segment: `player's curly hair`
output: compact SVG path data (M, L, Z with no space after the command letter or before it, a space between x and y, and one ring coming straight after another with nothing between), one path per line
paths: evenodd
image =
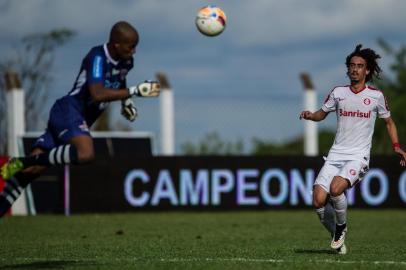
M349 68L350 62L352 57L356 56L361 57L366 61L367 65L367 70L370 70L369 74L367 74L366 78L366 82L371 81L375 78L380 79L381 68L378 64L377 59L381 59L381 56L379 55L373 50L369 48L361 49L362 48L362 44L358 44L355 49L351 54L347 56L346 60L346 64L347 68Z

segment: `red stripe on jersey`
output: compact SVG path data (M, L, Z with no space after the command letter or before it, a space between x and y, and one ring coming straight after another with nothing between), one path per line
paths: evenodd
M369 87L367 86L366 86L361 90L357 92L354 91L350 85L349 88L351 91L352 92L355 94L359 94L360 93Z
M327 102L331 94L334 90L336 88L333 88L329 93L325 99L324 102L324 104Z
M373 87L368 85L367 88L370 90L374 91L383 92L377 88Z
M385 106L388 111L390 111L387 99L385 95L383 95L385 102Z
M336 86L332 88L332 89L327 96L324 102L324 104L327 102L330 96L330 95L336 88L341 87L348 87L348 85L344 86Z
M367 86L368 88L368 90L377 91L382 93L383 95L383 92L377 88L369 86Z

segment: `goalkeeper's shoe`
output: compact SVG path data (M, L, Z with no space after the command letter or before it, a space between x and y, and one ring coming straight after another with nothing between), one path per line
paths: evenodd
M331 248L336 249L336 250L342 247L344 244L345 239L347 231L347 226L346 224L338 225L337 223L335 233L331 243Z
M13 158L11 159L1 167L0 171L1 177L5 180L7 180L13 176L24 168L24 166L21 160L17 158Z

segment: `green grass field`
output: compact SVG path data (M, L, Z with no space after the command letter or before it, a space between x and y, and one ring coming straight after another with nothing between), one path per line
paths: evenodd
M227 212L210 213L146 213L61 216L9 217L0 220L1 236L1 246L0 269L271 269L406 269L406 210L386 210L378 211L349 209L349 231L346 243L349 249L349 254L342 256L332 253L329 248L329 237L312 210L302 211Z

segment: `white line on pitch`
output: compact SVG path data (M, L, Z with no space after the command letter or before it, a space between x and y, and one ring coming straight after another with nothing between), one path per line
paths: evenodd
M189 262L204 261L232 261L245 262L268 263L295 263L300 261L290 260L277 259L255 258L161 258L160 261L165 262L186 262L191 261ZM379 265L377 264L392 265L406 265L406 262L402 261L363 261L365 260L358 261L332 260L328 259L324 260L320 260L314 259L316 260L308 260L307 262L319 263L340 264L372 264ZM138 260L150 260L146 259L138 258Z
M332 260L334 259L317 260L317 259L305 261L299 260L270 259L262 258L243 258L239 257L231 258L201 258L197 257L187 258L144 258L140 257L128 258L116 258L111 260L104 258L36 258L27 258L17 257L12 259L12 261L36 261L51 262L66 261L66 260L74 262L98 262L96 261L105 262L113 261L124 262L156 261L165 262L197 262L201 261L212 262L219 262L223 261L236 262L268 263L290 263L305 262L316 263L339 264L362 264L385 265L401 265L406 266L406 261L368 261L362 260L358 261L350 260ZM11 260L4 258L0 258L0 261L5 262Z

